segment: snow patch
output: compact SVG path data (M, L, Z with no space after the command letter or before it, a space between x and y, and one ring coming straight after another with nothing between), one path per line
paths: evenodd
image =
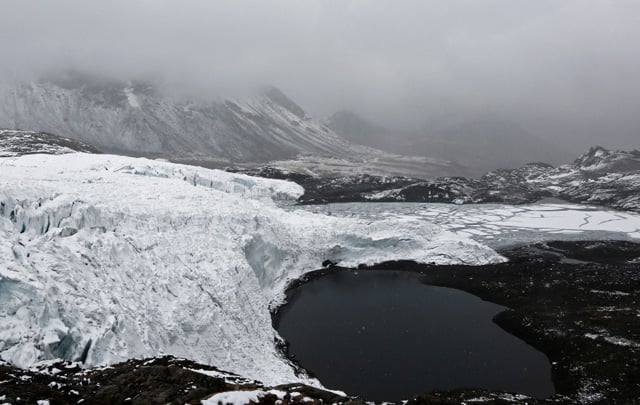
M601 339L609 343L614 345L632 347L636 348L640 348L640 343L627 339L619 337L611 336L603 334L588 333L584 335L585 337L593 340L597 340Z
M627 296L631 294L625 292L619 291L610 291L598 290L592 289L591 292L593 293L609 295L614 296Z
M134 88L128 87L124 89L125 94L127 98L129 106L133 108L137 108L137 109L141 108L141 105L137 97L134 92Z
M287 394L286 392L278 390L271 390L267 391L261 390L253 390L249 391L230 391L216 394L209 398L201 401L202 405L214 405L225 404L244 405L254 403L259 403L260 399L269 394L275 396L278 400L282 400Z

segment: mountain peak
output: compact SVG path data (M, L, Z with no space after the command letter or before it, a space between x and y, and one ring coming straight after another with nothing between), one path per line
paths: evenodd
M611 151L599 145L595 145L597 146L592 146L587 153L587 155L594 156L600 156L604 154L609 154L610 152Z
M291 112L299 118L303 120L306 116L305 111L298 105L281 91L277 88L273 86L269 86L264 89L263 93L269 100Z
M597 145L589 148L587 152L580 155L574 162L575 165L583 167L592 166L601 162L605 158L611 155L611 151L601 146Z
M582 170L593 171L631 171L640 169L640 152L636 151L612 151L603 147L598 145L592 147L585 153L575 160L573 164Z

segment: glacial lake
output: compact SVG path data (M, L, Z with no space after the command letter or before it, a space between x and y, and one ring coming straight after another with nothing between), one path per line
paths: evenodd
M460 290L427 285L421 282L419 273L376 270L372 271L342 271L322 276L288 291L288 303L281 308L275 319L276 329L289 344L289 355L328 388L342 390L351 395L358 395L366 400L395 401L434 390L449 390L465 388L477 388L519 393L539 397L547 397L554 393L550 363L545 355L502 329L492 321L493 317L507 308L483 300Z

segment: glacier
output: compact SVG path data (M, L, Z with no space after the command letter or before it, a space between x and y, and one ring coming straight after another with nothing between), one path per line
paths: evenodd
M82 362L86 366L105 365L127 359L169 354L216 366L269 384L297 381L318 384L314 379L298 374L276 347L280 339L271 322L270 309L282 303L287 282L318 268L325 259L348 267L398 259L422 262L482 264L506 260L487 245L418 216L345 216L294 208L292 204L304 191L298 184L140 158L74 153L63 155L30 155L0 158L0 359L20 367L29 367L41 361L58 358Z

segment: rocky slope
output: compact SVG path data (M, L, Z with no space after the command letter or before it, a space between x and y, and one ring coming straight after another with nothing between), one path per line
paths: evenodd
M444 177L429 181L412 178L363 175L325 178L297 173L279 168L267 167L249 172L259 176L293 180L304 186L305 192L299 201L306 204L338 202L429 202L462 204L473 203L498 203L519 204L535 202L545 198L556 198L577 203L601 205L623 210L640 211L640 151L610 151L600 147L594 147L570 164L556 167L543 163L531 163L516 169L500 169L489 172L477 179L458 177Z
M302 384L290 384L270 387L256 381L206 365L166 356L141 360L132 360L104 368L84 369L78 363L59 361L43 363L28 370L18 369L0 361L0 402L12 404L40 404L42 400L51 405L85 403L100 404L114 404L119 403L142 404L158 403L169 404L208 404L217 405L219 401L236 404L252 402L267 403L297 404L344 403L350 399L339 393L319 389Z
M323 168L342 167L342 161L357 162L351 166L359 166L367 162L385 166L394 174L418 173L428 178L459 172L459 168L444 160L425 158L408 159L350 143L311 117L299 106L276 88L269 87L243 98L236 99L183 97L147 82L125 82L74 72L66 72L31 82L0 84L0 127L51 132L90 144L105 152L150 157L161 157L179 161L222 166L230 164L294 160L300 155L313 156L321 160Z
M97 149L78 141L43 132L26 131L5 129L0 129L0 157L21 156L21 155L41 153L50 154L60 154L76 152L97 153Z

